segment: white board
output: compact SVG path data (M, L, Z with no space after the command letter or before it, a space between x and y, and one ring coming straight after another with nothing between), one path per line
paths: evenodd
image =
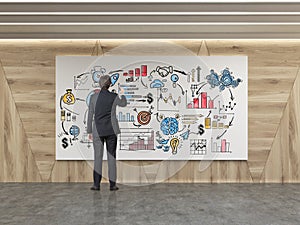
M247 113L248 69L246 56L100 56L57 56L56 61L56 160L93 160L93 146L87 137L86 126L88 105L90 96L99 88L98 83L99 77L103 75L110 75L115 82L110 90L118 93L120 86L124 89L129 104L124 108L118 108L117 112L121 133L118 137L117 160L248 160L248 118Z

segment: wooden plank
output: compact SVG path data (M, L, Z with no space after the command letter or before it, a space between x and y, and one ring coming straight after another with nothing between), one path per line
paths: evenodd
M299 182L300 168L300 156L299 147L300 143L299 139L300 127L299 129L300 124L298 120L298 116L300 108L299 100L300 82L300 75L298 74L285 110L277 133L267 162L264 171L261 181L267 183L273 182L280 183Z
M286 104L286 102L257 102L249 101L248 107L248 111L251 117L253 115L277 116L276 118L280 119L284 108Z
M192 182L191 173L194 173L194 171L192 168L192 164L189 162L185 160L177 160L175 161L168 161L168 178L169 176L168 182L171 183L179 183L188 182L186 181Z
M27 182L41 182L42 180L40 175L39 170L36 164L36 162L32 153L30 149L30 146L28 142L27 141L26 148L28 149L27 168Z
M194 183L211 183L212 181L212 166L213 161L191 161L193 162L188 162L194 165L194 169L193 167L194 173Z
M300 108L300 100L299 96L300 90L300 74L299 72L293 88L289 102L289 116L288 114L289 121L285 123L289 124L289 134L288 139L289 149L288 147L289 164L286 157L284 157L285 161L284 160L284 165L285 169L284 170L285 180L289 179L289 182L300 182L300 126L299 116ZM285 140L288 137L284 136ZM287 154L284 155L287 156Z
M252 183L253 181L248 165L247 161L229 161L228 172L229 173L227 182L232 183L238 182L239 183Z
M49 180L52 182L70 182L69 169L69 162L67 161L56 161L52 170L51 172L50 170L50 176ZM72 163L71 161L70 163Z
M39 96L39 91L43 93L43 92L47 91L53 94L55 90L55 83L54 76L55 72L54 68L48 68L50 69L45 68L39 69L35 67L29 68L20 67L16 69L9 67L4 67L8 74L14 74L13 76L9 75L7 78L13 94L20 94L27 95L31 98L35 97L34 100L43 100L43 96ZM19 101L26 101L30 102L24 96ZM35 76L37 75L32 75L38 73L40 77Z
M16 172L16 155L17 151L22 149L23 148L19 149L20 146L18 146L16 141L18 137L16 133L15 128L20 124L16 123L18 120L16 113L15 105L13 99L11 98L11 94L8 86L5 82L4 89L5 104L4 108L6 109L4 113L4 150L5 160L4 167L5 175L4 180L7 181L15 182L16 180L17 173Z
M252 151L255 151L258 146L258 149L257 150L264 146L271 146L272 142L273 142L273 138L256 137L252 137L250 138L249 136L248 141L248 147L254 150Z
M45 122L50 119L50 120L52 123L54 118L55 119L54 115L55 111L55 103L51 101L37 101L33 102L19 102L15 105L17 105L18 110L22 111L22 115L21 116L22 120L25 119L29 118L29 119L36 118L36 120L43 120L40 122ZM31 113L31 117L30 118L30 113Z
M34 65L34 64L30 66L24 65L15 65L17 64L10 65L6 65L3 63L7 76L6 74L9 85L19 81L20 79L22 82L37 86L37 87L41 84L48 84L48 86L55 86L55 76L53 76L55 73L55 65L44 65L40 66ZM51 61L55 63L55 57L51 57ZM40 61L35 61L38 62Z
M199 54L199 47L201 46L202 40L196 39L192 40L175 40L169 41L172 43L178 45L183 48L184 48L184 51L186 51L186 49L190 51L192 56L193 54L198 55L204 55L204 53Z
M17 110L15 104L14 100L11 94L11 91L7 83L2 70L1 71L1 78L3 97L4 101L3 106L3 113L1 117L5 120L3 127L4 131L0 136L5 140L1 142L4 145L1 150L2 155L3 173L2 171L1 181L25 182L30 181L40 181L39 172L34 160L24 129Z
M140 162L141 172L140 177L141 181L139 182L144 183L146 183L151 184L164 181L165 179L164 175L165 175L164 171L166 168L164 161L157 161L153 160L155 161L142 161ZM162 173L163 171L163 175Z
M283 180L283 161L282 156L283 156L282 152L286 149L286 151L289 147L288 143L289 137L288 139L289 131L288 125L289 123L289 107L286 107L285 111L283 116L277 133L273 143L272 148L267 160L262 177L260 181L262 182L269 183L281 183Z
M92 49L94 48L95 40L21 40L4 40L0 42L0 58L2 59L3 67L6 68L6 66L17 66L38 67L45 67L49 66L55 68L55 55L91 55ZM40 73L41 77L44 75Z
M248 89L248 93L249 97L248 98L250 102L286 102L288 98L296 76L299 67L249 67L249 78L248 80L249 84Z
M35 149L34 154L36 160L39 161L44 161L55 160L55 138L41 137L43 138L28 138L28 140L33 150L34 149Z
M248 167L247 162L243 161L228 161L224 164L226 165L226 170L222 171L225 173L224 178L225 176L225 181L223 182L230 183L236 182L243 183L251 183L252 181Z
M69 163L69 172L70 182L90 182L92 185L93 179L93 162L91 163L88 161L72 161L72 163Z
M199 40L189 40L181 41L179 40L175 41L163 40L157 41L149 40L145 41L145 40L140 41L132 40L112 40L106 39L108 40L101 40L101 45L105 56L106 55L155 55L161 56L166 55L197 55L201 41Z
M206 40L209 50L211 55L248 55L248 60L249 68L254 67L283 67L281 66L290 67L294 67L300 64L299 52L300 48L299 41L297 40L234 40Z
M5 164L4 145L4 122L5 98L4 85L5 81L3 68L2 67L1 60L0 62L0 181L4 181L5 177L4 178L5 170L4 164Z
M121 160L123 161L118 161L117 166L117 180L122 183L132 183L141 184L142 172L141 162L139 161L131 161ZM106 177L108 178L107 174Z
M39 155L35 154L34 153L36 162L37 165L37 168L40 174L42 182L48 182L50 178L51 173L48 171L51 171L55 162L53 161L55 160L47 160L47 157L45 160L41 160L39 159ZM45 158L44 156L43 158Z
M135 164L140 167L139 173L139 182L142 183L155 184L153 183L167 182L167 181L169 177L169 162L171 161L161 160L156 160L150 161L140 161L139 164Z
M227 181L228 174L227 172L228 166L228 162L226 161L214 161L212 165L212 183L226 183Z
M14 123L15 134L14 138L15 144L15 149L12 149L13 152L14 150L16 154L15 161L16 181L22 182L26 182L27 180L27 161L28 153L29 149L27 149L27 144L26 146L27 138L23 128L21 121L17 112L16 112L15 116L16 115Z

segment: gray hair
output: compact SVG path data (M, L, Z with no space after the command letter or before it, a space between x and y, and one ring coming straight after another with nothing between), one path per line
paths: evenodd
M111 83L111 79L109 75L103 75L105 76L101 76L99 82L100 88L107 89L110 87Z

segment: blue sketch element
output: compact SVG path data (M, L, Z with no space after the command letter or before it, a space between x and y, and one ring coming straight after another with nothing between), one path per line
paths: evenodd
M170 148L170 146L163 146L163 150L164 152L168 152Z
M222 75L220 81L223 85L224 83L224 86L228 86L232 84L233 78L231 75L231 74L228 68L227 68L222 71Z
M221 76L219 79L219 75L213 70L214 69L210 70L210 73L206 78L208 82L211 86L213 88L217 86L219 86L219 90L222 91L226 89L224 88L228 88L233 87L233 88L237 87L242 80L239 78L235 80L233 76L232 75L231 76L232 72L230 72L228 68L226 68L221 72Z
M177 74L173 74L171 77L171 81L175 83L176 82L180 79L179 78Z
M174 118L168 117L164 119L163 119L160 125L160 128L163 133L163 134L168 135L172 135L178 132L178 121Z
M216 74L212 68L210 71L210 74L206 76L206 78L208 82L211 86L213 88L220 85L219 77L217 73Z
M157 139L157 142L162 145L166 145L168 143L169 139L160 139L162 140Z
M224 90L226 86L228 89L231 85L234 88L238 86L240 82L241 82L243 81L239 78L235 80L234 81L234 77L231 74L231 73L228 68L226 68L222 71L222 75L220 81L221 84L219 88L220 88L220 91Z
M180 135L183 139L183 140L187 140L189 138L190 130L187 130L187 131L183 133Z
M160 144L156 146L157 149L161 149L165 152L169 151L169 146L165 146L168 144L169 140L170 139L163 139L159 134L159 139L156 139L156 141Z
M69 133L73 136L73 140L76 140L78 136L80 133L80 128L78 126L74 125L72 125L69 130Z
M94 71L92 75L93 80L95 83L99 83L100 77L102 74L100 71Z
M158 79L156 79L150 84L150 88L159 88L164 87L164 83Z
M117 81L119 78L119 73L117 73L112 75L111 76L111 86L114 86Z
M91 71L93 81L98 84L101 76L105 75L106 69L101 66L95 66Z

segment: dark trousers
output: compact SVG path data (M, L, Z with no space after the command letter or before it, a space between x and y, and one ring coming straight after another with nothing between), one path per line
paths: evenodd
M117 136L115 135L111 135L107 136L99 137L97 132L96 132L95 136L93 131L93 133L94 157L94 173L93 171L94 185L95 187L99 187L100 185L101 180L102 176L102 165L104 146L104 142L106 143L107 153L108 167L108 171L110 186L112 187L116 185L116 154L117 140Z

